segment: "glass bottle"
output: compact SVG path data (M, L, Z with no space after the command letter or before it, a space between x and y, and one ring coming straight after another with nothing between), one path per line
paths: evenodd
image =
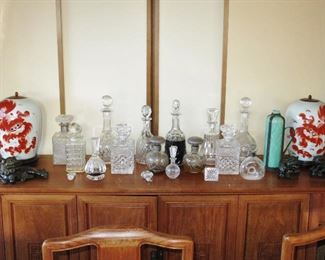
M242 161L246 158L255 155L257 147L255 139L252 137L248 131L248 125L249 109L252 103L251 99L247 97L244 97L240 99L241 110L240 111L240 126L239 131L236 137L236 138L240 145L240 161Z
M220 128L222 132L224 139L218 140L216 150L216 166L219 170L219 174L239 174L240 152L240 146L239 142L235 138L236 133L236 129L234 125L222 125Z
M173 145L169 147L170 153L170 164L168 165L167 166L165 170L167 176L171 179L176 179L180 174L180 169L176 162L177 151L178 147Z
M188 142L191 146L191 151L190 153L185 155L183 159L184 163L185 170L188 172L193 173L201 173L204 167L204 161L203 157L199 153L199 146L203 143L203 139L199 137L192 137L188 138Z
M85 173L87 174L86 177L91 180L96 181L104 179L106 170L106 166L104 161L100 158L99 153L99 137L93 137L92 139L91 137L92 145L92 154L85 166Z
M241 177L247 180L259 180L263 178L265 174L265 169L264 164L262 160L255 156L251 157L247 157L246 159L244 159L240 166L240 173Z
M216 143L219 138L219 124L218 119L219 113L219 109L215 108L209 108L207 109L208 125L208 130L204 135L204 142L202 148L202 153L204 157L205 164L210 166L215 165L216 155Z
M69 125L74 117L71 115L67 115L61 114L56 117L55 120L60 125L61 131L54 134L52 138L53 158L53 164L56 165L65 165L66 163L66 150L65 150L68 139Z
M140 164L146 164L146 155L150 150L149 138L153 136L151 132L150 127L151 115L152 111L150 106L144 105L141 110L142 114L142 119L144 123L143 125L143 129L140 136L139 137L136 144L136 153L135 157L137 162Z
M85 163L86 149L86 143L82 135L82 129L80 125L76 123L72 123L70 126L69 138L67 143L66 146L66 154L67 158L66 171L69 172L83 172L84 170Z
M184 133L180 130L179 122L180 108L180 101L176 99L172 101L172 113L171 111L172 119L172 127L170 131L168 132L166 137L165 152L166 152L168 157L170 158L170 149L168 149L172 146L177 146L176 163L181 166L183 158L186 152L186 148L185 137Z
M114 133L116 134L116 138L114 138L112 147L111 148L111 174L133 174L134 166L134 140L129 137L131 133L131 127L126 124L117 124L113 129Z
M102 103L103 107L101 111L102 111L103 115L103 127L102 131L100 135L99 154L101 158L106 164L110 164L111 162L111 148L113 136L112 138L111 119L111 117L112 109L111 109L113 101L112 97L108 95L104 95L102 98Z
M168 164L168 157L166 153L161 152L161 147L165 140L163 137L159 136L154 136L149 139L149 143L151 147L151 151L146 155L146 164L149 170L155 173L163 172Z

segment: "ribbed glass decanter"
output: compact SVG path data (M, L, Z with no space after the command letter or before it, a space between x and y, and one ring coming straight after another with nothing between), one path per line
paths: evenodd
M94 137L91 139L92 143L92 154L85 166L85 173L87 174L86 177L91 180L96 181L104 179L106 170L106 166L104 161L100 158L99 153L99 139L98 137Z

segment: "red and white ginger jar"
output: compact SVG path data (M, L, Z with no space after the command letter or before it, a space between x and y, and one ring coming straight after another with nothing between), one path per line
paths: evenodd
M292 127L290 131L290 137L292 141L289 147L289 153L294 156L298 157L298 160L305 164L310 164L315 156L321 156L325 154L325 105L324 103L309 96L310 97L301 99L291 104L288 108L286 114L286 123L288 127Z
M41 110L38 104L31 99L19 96L17 92L16 92L15 96L6 98L0 102L0 154L2 158L6 158L14 156L19 160L28 160L37 157L37 150L39 145L41 134Z

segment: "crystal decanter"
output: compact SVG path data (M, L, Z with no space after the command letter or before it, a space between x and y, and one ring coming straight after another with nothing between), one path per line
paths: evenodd
M99 152L99 154L103 161L107 164L111 163L111 148L112 142L113 136L112 138L111 119L111 115L112 111L111 106L112 108L113 99L108 95L104 95L102 98L102 103L103 107L101 111L102 111L103 115L103 127L102 131L100 135Z
M183 158L186 152L186 148L185 137L184 133L181 130L179 125L180 107L180 101L176 99L174 99L172 105L172 113L171 111L172 119L172 127L171 129L167 134L166 138L165 151L170 159L170 149L168 149L172 146L177 146L176 163L181 166Z
M151 132L150 127L151 115L152 111L150 106L144 105L141 110L142 114L142 119L144 123L143 125L143 129L140 136L139 137L136 144L136 153L135 157L137 162L141 164L146 164L145 158L150 149L149 139L153 136Z
M239 174L239 166L240 146L239 142L235 139L236 131L235 126L231 125L222 125L220 128L224 139L218 140L216 150L216 166L219 170L219 174Z
M199 154L199 146L203 143L203 139L199 137L194 136L189 138L188 137L188 142L191 146L191 152L185 155L183 159L184 163L185 170L186 172L195 173L201 173L204 167L204 161L203 156Z
M237 134L236 138L240 145L240 159L241 163L245 158L255 155L257 146L256 143L255 139L252 137L248 131L248 125L249 109L252 103L251 99L247 97L244 97L240 99L241 110L240 111L240 126L239 131Z
M264 164L262 160L255 156L252 156L245 158L242 162L240 166L240 173L241 177L247 180L259 180L263 178L265 174L265 168Z
M168 158L167 154L162 152L161 149L162 144L166 141L165 140L164 138L160 136L154 136L149 139L150 147L151 145L151 150L146 156L146 164L149 170L155 173L163 172L168 164Z
M131 133L131 127L126 124L117 124L113 129L114 133L116 134L116 138L114 138L112 147L111 148L111 174L133 174L134 166L134 140L129 137Z
M178 147L173 145L169 147L170 153L170 164L168 165L167 166L165 170L167 176L171 179L176 179L180 174L180 169L176 162L177 151Z
M69 126L74 116L70 115L66 115L62 114L55 118L56 122L59 123L61 130L60 132L56 132L53 136L52 138L53 158L53 164L56 165L65 165L66 163L66 144L68 140L68 138Z
M85 166L85 173L87 174L86 177L91 180L96 181L104 179L106 170L106 166L104 161L100 158L99 153L99 139L98 137L94 137L91 139L92 143L92 154Z
M204 135L204 142L202 146L202 153L204 157L205 164L210 166L214 166L215 165L216 155L216 143L219 138L219 124L218 119L219 113L219 109L215 108L208 108L207 112L208 124L208 129L206 133Z

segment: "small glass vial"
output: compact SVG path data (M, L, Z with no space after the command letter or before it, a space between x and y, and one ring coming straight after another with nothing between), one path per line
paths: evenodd
M113 140L113 144L111 148L111 174L133 174L134 166L134 140L129 137L131 133L131 127L126 124L117 124L113 129L114 133L116 134L116 138Z
M82 135L82 129L80 125L76 123L72 123L70 126L69 139L66 145L66 154L67 158L66 171L69 172L83 172L84 170L85 163L86 149L86 143Z
M100 135L99 151L99 155L103 161L107 164L111 164L111 148L112 142L113 136L112 138L111 119L112 108L113 101L112 97L108 95L104 95L102 98L102 104L103 106L101 112L102 110L103 116L103 127L102 131Z
M263 178L265 174L265 169L264 164L262 160L255 156L251 157L247 157L246 159L244 159L240 166L240 173L241 177L247 180L259 180Z
M142 114L142 119L144 123L143 125L143 129L140 136L139 137L136 144L136 152L135 159L136 157L136 162L140 164L146 164L146 156L149 151L150 153L150 148L149 139L153 136L151 132L150 127L151 115L152 111L150 106L144 105L141 110Z
M219 124L218 119L219 113L219 109L215 108L208 108L207 112L208 124L208 129L206 133L204 135L204 142L202 148L202 153L204 157L205 164L210 166L214 166L215 165L216 155L216 145L217 141L219 138Z
M151 147L151 151L146 155L146 164L149 170L155 173L163 172L168 164L169 160L167 154L162 152L161 151L161 147L165 140L163 137L159 136L154 136L149 139L149 143Z
M180 169L178 165L176 163L176 159L177 151L178 147L176 146L172 146L169 148L170 152L170 164L168 165L167 166L165 170L167 176L171 179L176 179L180 174Z
M172 127L170 131L168 132L166 137L165 152L166 152L168 157L170 158L170 149L168 149L172 146L177 146L176 163L176 164L181 165L183 160L183 158L186 152L186 147L185 136L183 132L181 130L179 125L180 107L180 101L176 99L174 99L172 105L172 113L171 111L172 119Z
M200 173L203 171L204 167L204 162L203 158L204 157L199 154L199 146L203 143L203 139L199 137L192 137L188 138L188 142L191 146L191 152L185 155L183 159L184 163L184 167L186 171L186 172L195 173Z
M91 180L96 181L104 179L106 170L106 166L104 161L100 158L99 153L99 137L94 137L91 139L92 143L92 154L85 166L85 173L87 174L86 177Z
M54 134L52 138L53 158L53 164L56 165L65 165L66 163L66 144L68 140L69 125L74 117L71 115L67 115L61 114L55 118L55 121L60 124L61 131Z
M247 97L244 97L240 99L241 110L240 111L240 126L239 131L236 137L236 138L240 145L240 161L242 162L245 158L253 156L256 152L257 148L256 142L255 140L248 131L248 125L249 109L252 103L251 99Z
M234 175L239 174L240 152L240 145L235 138L236 132L236 128L232 125L222 125L220 128L222 132L224 139L220 139L217 143L216 156L216 166L219 170L219 174L225 174Z

